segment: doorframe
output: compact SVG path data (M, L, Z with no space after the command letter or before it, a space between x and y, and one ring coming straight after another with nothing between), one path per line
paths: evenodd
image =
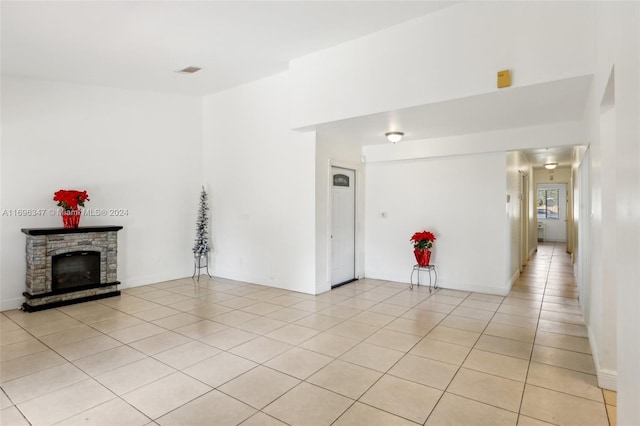
M340 160L330 159L328 163L327 172L328 181L327 190L327 207L326 216L327 220L326 239L326 274L329 287L331 289L332 259L332 244L331 240L332 224L332 209L333 205L332 192L332 168L334 167L352 170L355 175L355 223L354 244L355 250L354 263L355 261L354 270L355 279L359 279L364 278L364 252L363 254L364 244L363 238L364 232L364 181L362 165Z
M569 191L571 187L571 183L564 181L554 181L550 182L544 181L539 181L535 183L534 197L536 209L535 207L536 228L538 223L537 210L537 198L538 190L540 185L565 185L565 191L564 195L565 199L564 207L565 211L565 244L568 248L569 244L569 227L572 226L572 217L570 217L571 206L569 205L574 201L569 198ZM545 235L546 237L546 230ZM537 234L536 239L537 241Z
M577 246L578 255L577 263L575 268L580 303L586 325L591 323L591 307L590 303L591 281L591 271L590 266L591 262L590 245L591 211L591 178L590 174L591 160L590 144L585 151L577 169L577 183L579 199L578 212Z
M520 272L522 272L524 268L528 263L529 259L530 223L529 210L530 212L530 190L531 182L528 174L522 171L519 171L520 175L520 213L521 217L520 242Z

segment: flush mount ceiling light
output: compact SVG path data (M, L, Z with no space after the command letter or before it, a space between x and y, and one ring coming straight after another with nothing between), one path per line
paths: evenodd
M386 138L391 142L395 144L396 143L400 141L404 135L404 133L400 132L389 132L385 133Z
M193 74L201 70L201 68L193 66L190 66L183 69L176 71L177 73L184 74Z
M558 164L558 163L553 162L555 163L548 163L544 164L544 167L549 170L552 170L556 168Z

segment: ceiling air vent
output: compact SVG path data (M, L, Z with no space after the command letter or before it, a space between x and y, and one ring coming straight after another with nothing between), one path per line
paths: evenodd
M190 66L178 71L177 72L177 73L186 74L193 74L201 70L201 68L193 66Z

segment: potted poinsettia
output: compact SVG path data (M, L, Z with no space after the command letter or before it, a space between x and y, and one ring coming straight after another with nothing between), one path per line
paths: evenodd
M414 248L414 254L417 262L419 266L428 266L430 261L431 253L430 249L433 247L433 243L437 240L435 236L432 232L426 231L417 232L412 236L410 240L413 244Z
M86 191L70 190L62 190L62 189L54 193L54 197L53 200L58 202L57 206L62 207L63 228L78 228L81 211L78 207L84 207L84 203L90 199Z

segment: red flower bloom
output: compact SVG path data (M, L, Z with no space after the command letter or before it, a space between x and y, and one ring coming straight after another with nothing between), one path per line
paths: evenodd
M90 201L89 197L86 191L70 190L60 190L54 193L53 200L58 202L58 206L62 207L65 210L77 210L79 206L84 207L84 203L87 201Z
M433 244L436 240L435 235L431 232L425 230L421 232L417 232L411 237L410 241L413 242L414 249L419 250L424 250L432 248Z

